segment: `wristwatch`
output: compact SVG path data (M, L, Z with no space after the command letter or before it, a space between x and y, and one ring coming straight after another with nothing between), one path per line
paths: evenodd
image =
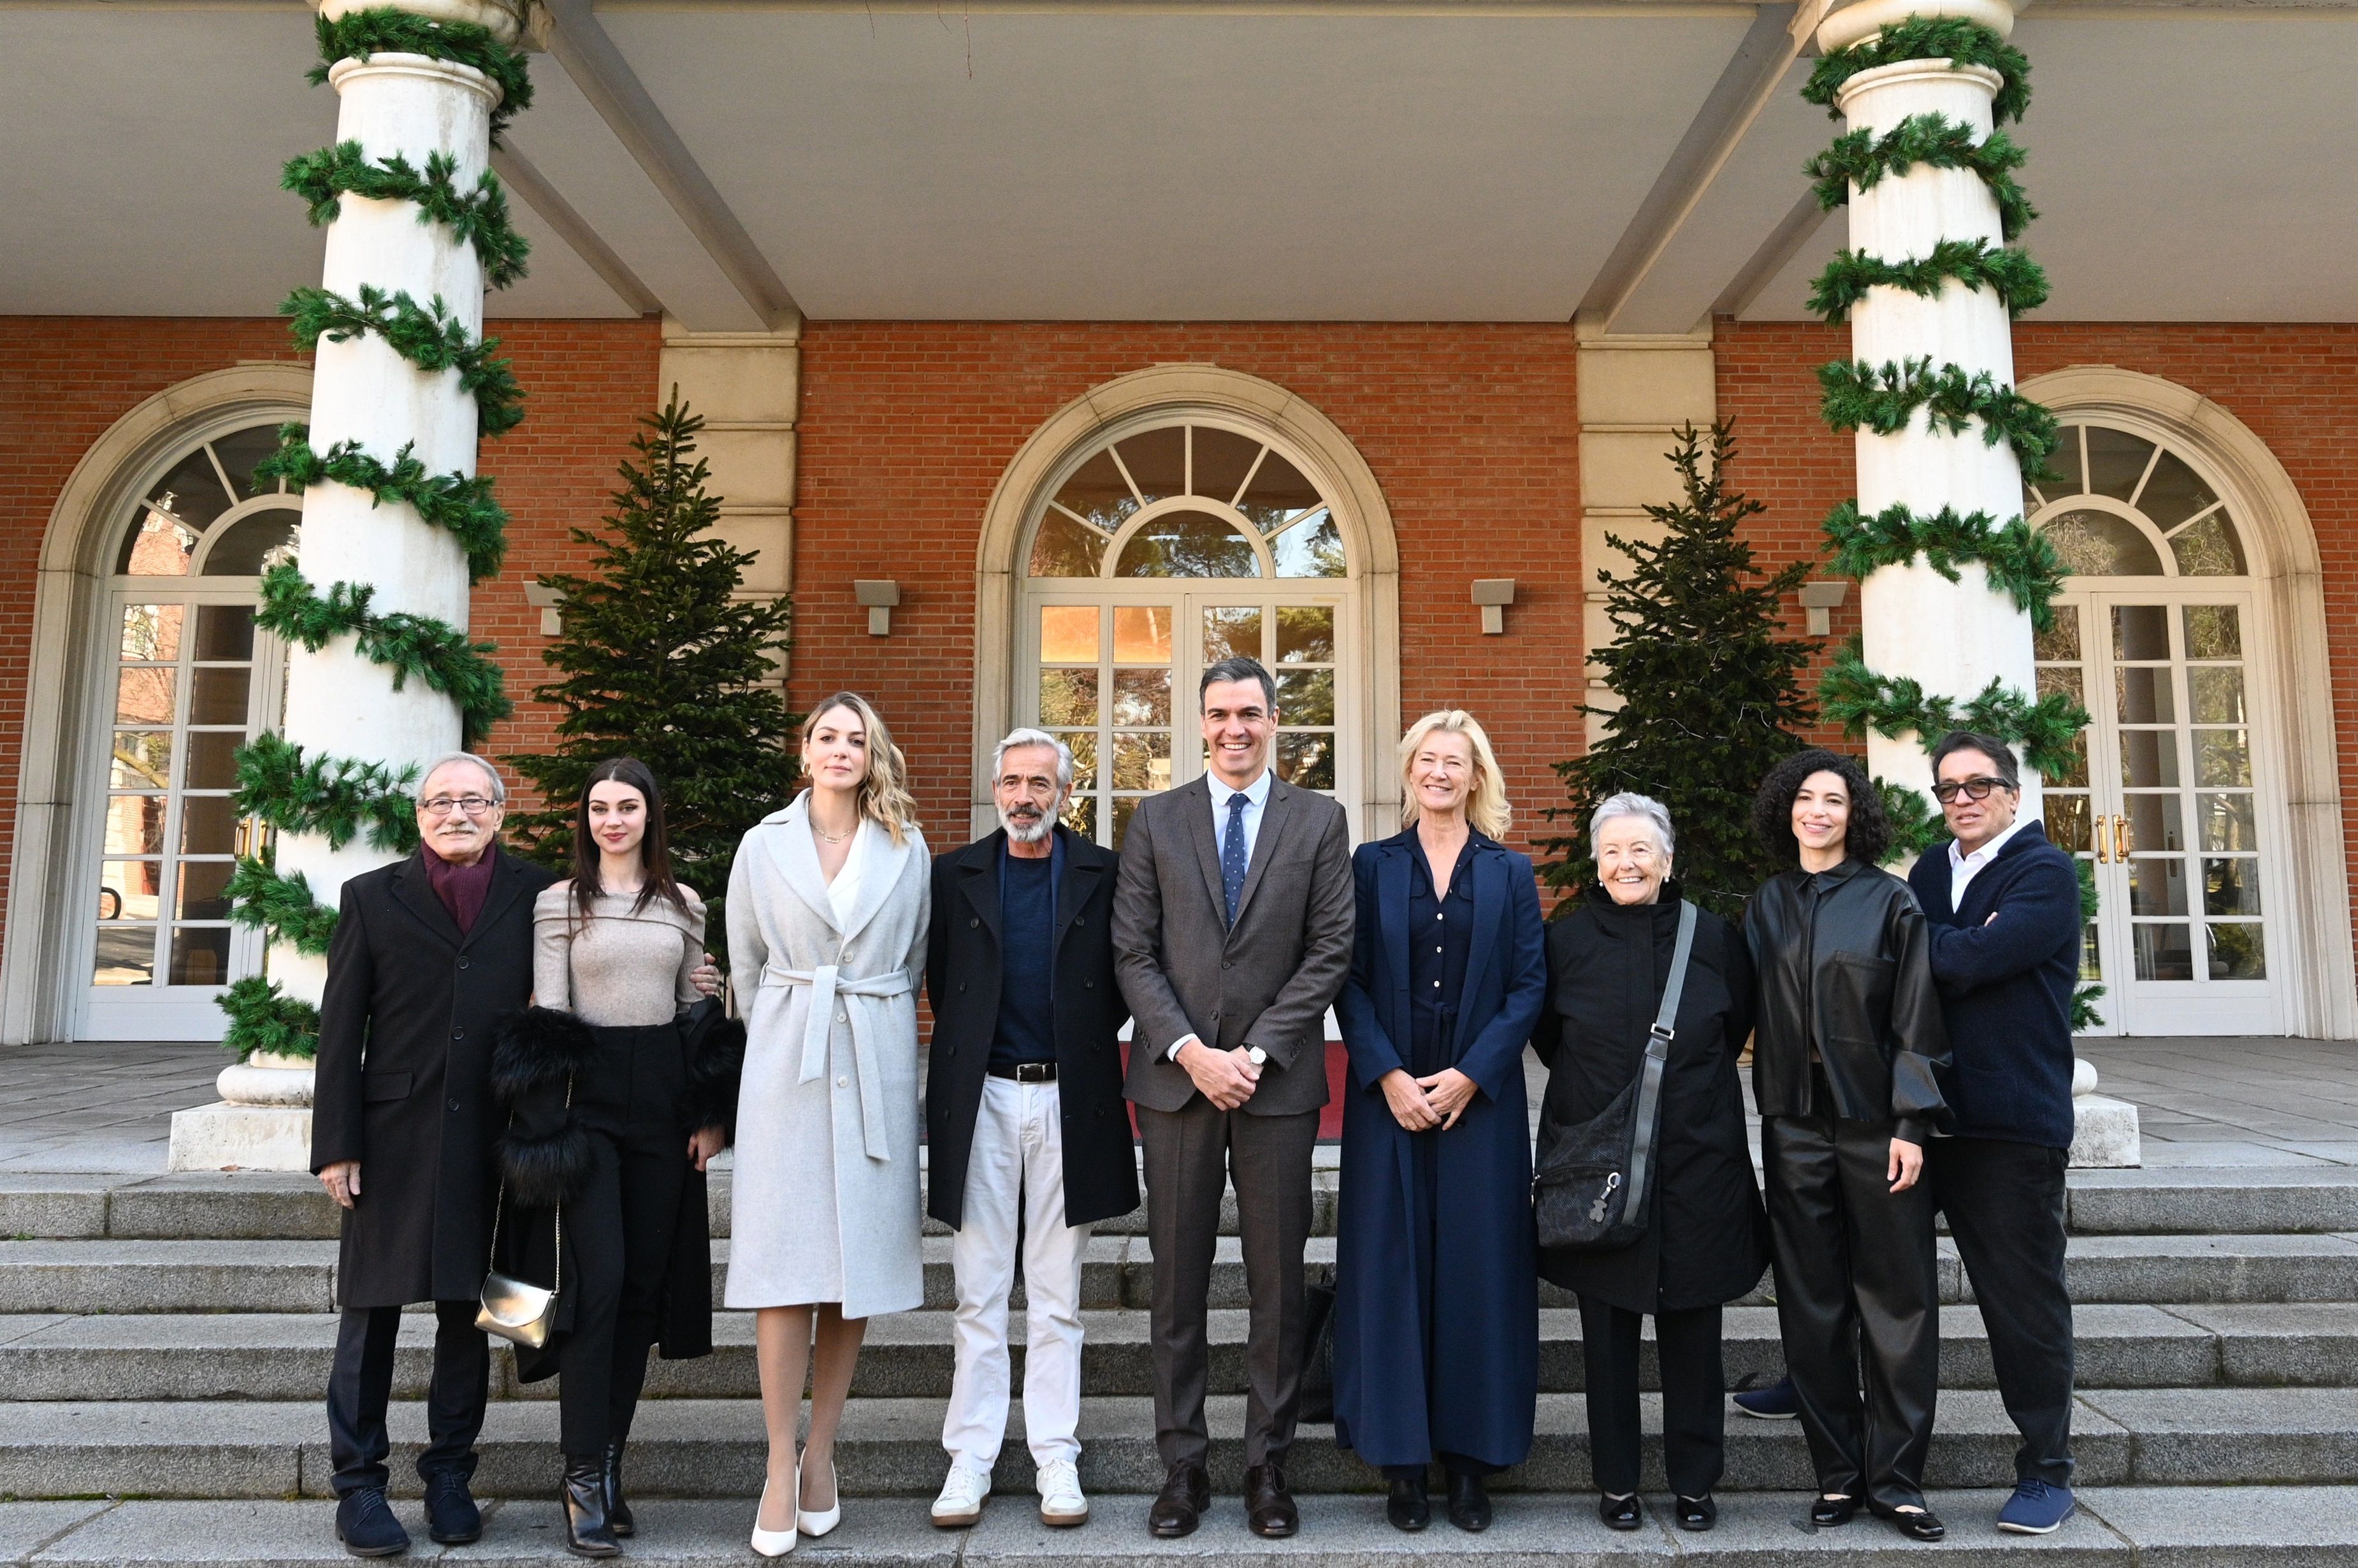
M1257 1067L1264 1065L1267 1060L1267 1054L1264 1049L1255 1046L1247 1048L1248 1060Z

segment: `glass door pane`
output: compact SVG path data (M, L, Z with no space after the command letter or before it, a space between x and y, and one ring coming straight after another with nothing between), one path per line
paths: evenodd
M2085 731L2073 742L2074 763L2067 773L2041 781L2044 830L2051 841L2096 872L2101 902L2115 895L2105 885L2110 867L2109 840L2099 865L2099 828L2108 828L2107 801L2100 802L2092 788L2090 745L2096 736ZM2091 607L2077 602L2057 602L2051 628L2035 638L2039 693L2062 692L2084 708L2087 704L2089 660L2082 632ZM2080 968L2081 979L2105 984L2104 941L2100 920L2090 920L2083 927Z

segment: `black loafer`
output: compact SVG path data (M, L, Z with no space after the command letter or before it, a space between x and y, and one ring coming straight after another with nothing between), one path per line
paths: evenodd
M1682 1530L1697 1532L1708 1531L1715 1526L1717 1512L1714 1500L1708 1494L1696 1498L1679 1496L1674 1498L1676 1521Z
M1448 1516L1456 1528L1468 1532L1478 1533L1487 1530L1493 1521L1493 1511L1482 1476L1453 1472L1448 1476Z
M1923 1542L1935 1542L1945 1539L1945 1526L1938 1517L1928 1510L1920 1509L1912 1511L1877 1507L1874 1511L1893 1525L1901 1534L1913 1541Z
M388 1505L382 1488L363 1488L346 1495L339 1500L336 1517L336 1535L349 1554L357 1557L382 1557L404 1553L410 1546L410 1538Z
M1833 1528L1846 1524L1855 1516L1861 1506L1861 1498L1855 1496L1829 1498L1822 1495L1812 1498L1809 1514L1811 1525L1820 1528Z
M1599 1519L1610 1529L1624 1531L1634 1531L1642 1527L1643 1514L1636 1494L1625 1498L1601 1497L1598 1507Z
M1386 1519L1396 1529L1408 1532L1422 1531L1429 1526L1432 1516L1427 1484L1423 1476L1412 1479L1396 1478L1391 1481L1386 1505Z

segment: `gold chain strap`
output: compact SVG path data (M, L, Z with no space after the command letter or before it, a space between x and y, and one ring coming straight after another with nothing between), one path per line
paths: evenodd
M556 1251L556 1263L551 1295L561 1293L562 1248L562 1202L554 1208L554 1233ZM495 1198L494 1219L490 1244L490 1259L487 1267L495 1272L497 1259L497 1240L504 1197L504 1175L503 1175ZM575 1079L569 1075L565 1108L569 1112L574 1092Z

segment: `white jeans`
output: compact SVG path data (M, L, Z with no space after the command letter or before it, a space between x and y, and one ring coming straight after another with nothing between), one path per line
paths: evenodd
M985 1076L964 1184L963 1221L952 1248L956 1293L954 1381L944 1425L943 1444L954 1463L988 1475L1001 1451L1011 1393L1007 1315L1016 1261L1019 1205L1022 1222L1022 1270L1027 1297L1028 1346L1023 1400L1028 1446L1036 1464L1076 1459L1083 1332L1078 1316L1082 1260L1090 1227L1065 1225L1059 1087Z

